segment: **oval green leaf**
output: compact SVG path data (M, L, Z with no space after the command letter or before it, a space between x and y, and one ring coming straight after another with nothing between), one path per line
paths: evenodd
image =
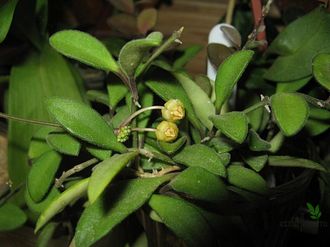
M190 197L200 200L217 203L222 201L228 199L228 192L225 184L220 177L217 176L200 167L189 167L182 172L171 181L169 185L176 191L186 194Z
M89 180L89 178L86 178L76 183L70 187L53 200L50 204L42 213L38 219L37 223L36 224L35 232L37 232L54 216L58 213L62 211L66 206L80 198L86 194L87 188Z
M28 156L30 159L34 159L47 152L48 150L49 152L52 148L47 144L46 139L47 135L51 132L57 129L53 127L44 126L37 130L33 135L31 139L29 147Z
M267 194L268 190L268 189L267 185L265 181L259 174L252 170L239 165L232 165L227 169L228 175L228 182L233 185L246 190L254 192L260 194Z
M81 143L69 134L65 133L51 133L46 137L47 142L54 150L67 155L78 156L81 147Z
M183 200L161 195L153 195L149 202L150 207L159 215L161 219L168 228L175 233L178 237L186 242L187 246L193 247L208 246L216 246L214 240L210 227L204 217L200 213L198 209L193 205Z
M187 137L185 136L183 136L181 137L175 141L176 142L170 143L166 142L158 141L158 145L160 149L170 155L175 153L176 152L186 143L187 139Z
M303 127L308 119L309 113L309 108L307 103L304 98L296 94L292 93L277 93L271 97L271 105L273 112L274 117L278 125L285 136L290 136L294 135L300 131Z
M220 111L223 104L227 101L230 96L235 85L242 75L253 56L254 52L250 50L243 50L237 52L230 56L219 66L216 77L215 84L215 88L216 100L215 105L218 112Z
M98 68L107 71L111 71L115 73L119 73L119 68L116 62L105 46L98 40L92 36L86 33L80 31L74 30L65 30L56 33L51 36L49 40L52 47L64 55L96 68Z
M255 151L266 151L270 149L271 148L271 144L268 142L264 140L259 136L257 132L252 129L250 129L249 133L248 142L250 150Z
M16 229L20 227L26 222L27 218L27 217L23 211L17 206L11 203L6 203L0 206L0 232L3 231L8 231Z
M113 131L112 127L106 123L106 121L94 110L88 106L84 104L76 102L71 100L58 98L53 98L48 101L48 110L63 127L68 131L75 136L79 137L81 139L93 144L107 149L111 149L120 152L125 152L126 148L122 143L117 142L117 138Z
M74 238L76 246L83 247L89 247L108 233L117 225L123 221L127 217L143 205L150 197L155 190L162 184L170 179L173 175L163 176L164 177L141 179L136 179L121 181L112 186L92 204L85 209L78 222Z
M288 156L269 156L269 164L270 166L287 167L299 167L304 168L313 169L325 172L326 170L323 166L311 160L299 158Z
M88 145L90 146L86 146L86 150L93 156L100 160L104 160L108 159L112 155L112 151L111 150L103 149L100 148L92 145Z
M18 2L18 0L11 0L9 1L4 2L6 3L1 3L0 10L0 42L1 44L6 37L11 25L15 9Z
M33 201L38 202L43 199L50 187L54 182L54 178L57 171L59 167L61 160L61 156L56 152L51 150L45 153L35 160L29 173L27 179L27 188L30 195Z
M215 113L215 108L213 104L208 96L194 81L190 79L188 75L183 72L175 72L174 75L184 89L188 96L193 106L195 112L200 121L210 130L212 129L213 125L213 123L209 120L209 116L214 115Z
M222 162L216 151L209 147L205 145L201 144L195 144L190 146L186 146L182 151L173 157L173 160L179 163L189 167L201 167L212 173L225 177L226 175L226 171L225 167Z
M243 158L246 163L254 170L257 172L259 172L263 169L266 164L268 160L268 156L267 154L259 155L253 155L249 153L245 153L247 154L243 154Z
M326 54L324 53L316 56L313 60L313 73L318 83L329 91L330 91L330 54Z
M113 179L127 164L129 162L137 156L138 152L129 152L125 154L115 155L103 161L97 165L92 174L89 182L88 189L88 196L90 203L93 203L102 193Z
M237 112L233 111L233 112L226 113L222 115L211 116L210 118L213 123L214 123L215 127L221 131L224 135L238 143L243 143L247 136L248 132L248 119L245 113L241 112Z

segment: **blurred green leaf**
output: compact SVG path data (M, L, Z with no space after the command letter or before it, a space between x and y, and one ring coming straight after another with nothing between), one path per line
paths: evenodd
M10 203L6 203L0 206L0 232L4 231L8 231L16 229L20 227L26 222L27 218L25 214L20 208L13 204Z
M76 246L85 247L90 246L108 233L117 225L127 217L142 206L150 197L155 190L162 184L170 179L173 176L162 176L164 177L141 179L143 178L121 181L112 186L92 204L87 207L84 211L78 222L74 238Z
M269 156L269 162L268 162L270 166L287 167L297 167L313 169L325 172L326 170L323 166L311 160L299 158L288 156Z
M330 68L330 54L320 54L313 58L313 73L316 79L320 85L321 85L329 91L330 91L330 72L329 74ZM330 48L328 52L330 53Z
M86 93L87 98L90 102L91 101L97 102L103 104L107 106L109 106L109 98L107 94L99 90L88 90Z
M60 153L66 154L67 155L78 156L80 151L81 145L81 143L69 134L65 133L51 133L46 137L47 142L52 148Z
M205 145L201 144L196 144L187 146L180 152L173 157L173 160L178 163L182 164L189 167L200 167L205 169L210 172L220 176L225 177L226 175L226 170L221 160L216 151L209 147Z
M34 159L38 157L48 151L52 150L52 149L48 144L47 145L46 138L48 134L57 129L54 127L44 126L40 128L33 134L33 135L31 139L28 152L28 156L30 159Z
M212 91L213 91L211 80L208 77L208 76L201 74L195 76L195 83L208 95L211 99L212 95Z
M4 39L5 39L10 28L13 17L18 0L6 0L8 1L1 2L0 5L0 43L2 43Z
M54 34L50 37L49 41L52 47L64 55L96 68L98 68L107 71L111 71L115 73L119 73L119 68L116 62L105 46L98 40L92 36L86 33L80 31L74 30L64 30Z
M53 187L48 194L45 199L44 199L40 202L35 202L31 197L27 189L25 192L25 200L26 204L31 211L37 213L42 213L50 204L56 197L60 195L60 193L58 189L54 187Z
M132 160L138 155L138 152L129 152L127 153L113 156L103 161L96 166L90 178L88 186L88 198L90 203L94 203L118 173Z
M308 134L312 136L316 136L321 134L328 130L330 128L330 124L325 122L311 119L308 119L304 127Z
M203 217L195 206L181 199L172 198L168 196L160 195L153 195L150 200L149 204L154 211L158 214L166 226L172 231L181 239L185 241L187 245L191 247L210 246L216 246L215 243L214 237L211 229L204 217Z
M304 98L299 95L292 93L276 93L271 98L271 105L273 114L276 121L281 130L285 136L290 136L294 135L300 131L303 127L308 119L309 113L309 107L307 103Z
M143 10L142 10L137 17L137 27L140 32L140 33L145 34L156 25L157 19L157 10L154 8L147 8Z
M111 81L107 84L108 98L109 104L112 109L115 109L117 105L125 96L128 92L128 88L120 81L116 80L117 81Z
M49 243L53 236L58 225L58 223L51 222L47 224L40 232L36 243L36 247L48 247L49 245Z
M238 143L243 143L247 136L248 132L248 119L246 115L242 112L233 111L221 115L211 116L210 118L213 123L214 123L215 127L219 129L224 135Z
M192 60L202 49L203 47L199 45L191 45L183 50L183 54L178 58L174 61L173 65L173 69L176 70L183 68L186 64Z
M306 85L310 80L313 77L309 76L308 77L299 79L297 80L286 82L278 82L276 85L276 91L277 93L282 92L289 92L289 93L298 91L300 89Z

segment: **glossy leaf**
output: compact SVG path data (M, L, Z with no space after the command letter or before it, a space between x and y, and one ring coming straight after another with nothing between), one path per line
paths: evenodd
M238 165L232 165L227 169L228 175L228 182L233 185L246 190L254 192L260 194L266 194L268 190L267 185L265 181L259 174L252 170Z
M39 157L33 164L27 178L27 185L28 191L33 201L38 202L45 196L50 187L54 182L54 178L57 171L59 167L61 160L61 156L57 152L53 151L48 151L48 152Z
M81 147L81 143L73 137L71 135L64 133L49 133L47 137L47 142L54 150L67 155L78 156Z
M208 246L215 246L214 238L213 238L211 229L204 217L203 217L195 206L183 200L161 195L153 195L149 202L150 207L158 214L166 226L173 232L181 239L185 241L187 245L191 247Z
M233 112L226 113L221 115L211 116L210 118L213 123L214 123L215 127L219 129L224 135L238 143L243 143L246 138L248 131L248 120L246 115L242 112L237 112L233 111Z
M56 197L60 195L60 193L58 189L54 187L53 187L48 194L45 199L44 199L40 202L35 202L31 197L27 189L25 192L25 201L29 209L33 212L37 213L42 213L50 204Z
M38 219L37 223L36 224L35 232L37 232L51 219L57 214L63 210L66 206L80 198L86 194L89 178L86 178L76 183L70 187L53 200L50 204L42 213Z
M17 206L11 203L6 203L0 206L0 232L4 231L8 231L16 229L20 227L26 222L27 218L27 217L23 211Z
M193 125L194 127L199 129L200 127L200 123L193 108L192 104L189 99L188 95L182 87L182 86L177 83L171 81L159 80L150 80L146 82L146 84L150 89L165 101L167 101L171 99L179 99L183 104L185 108L187 116L189 120Z
M11 0L1 3L0 8L0 43L2 43L4 39L5 39L10 28L13 17L18 0Z
M251 129L249 132L248 143L249 141L249 146L250 150L255 151L266 151L270 149L271 148L271 144L268 142L262 139L258 134L258 133Z
M98 40L92 36L86 33L80 31L74 30L66 30L55 33L51 36L49 41L52 47L64 55L96 68L117 73L119 72L119 68L116 62L105 46Z
M276 86L276 91L277 93L282 92L289 92L289 93L298 91L300 89L306 85L310 80L313 77L309 76L307 77L296 80L287 82L278 82Z
M250 50L243 50L233 54L229 57L222 63L218 69L216 78L215 83L215 88L216 100L215 105L218 112L223 105L229 98L232 93L234 87L242 75L253 56L254 52Z
M182 172L171 181L169 185L176 191L183 193L187 195L196 199L211 202L219 202L228 199L228 192L225 184L220 177L217 176L200 167L189 167Z
M263 169L266 164L268 160L268 155L266 154L258 155L248 154L244 154L243 157L244 161L254 170L257 172L259 172Z
M63 127L68 131L75 136L92 144L105 148L114 150L119 152L123 152L127 149L122 143L117 142L117 138L113 131L113 130L97 112L88 106L71 100L58 98L53 98L47 101L48 110Z
M93 156L100 160L105 160L109 158L111 156L112 152L111 150L103 149L96 146L90 145L86 147L86 150Z
M127 217L142 206L150 197L155 190L163 183L169 180L173 176L162 176L164 177L141 179L136 179L121 181L114 185L110 186L109 190L106 192L93 203L86 208L81 216L77 225L74 238L75 240L76 246L85 247L90 246L108 233L116 226L120 223Z
M309 108L307 103L304 98L296 94L292 93L277 93L271 97L271 105L274 117L281 130L285 136L290 136L294 135L302 129L305 123L308 118L309 112Z
M308 76L312 74L312 60L317 54L330 52L330 32L329 27L330 15L324 8L319 7L308 14L294 21L282 31L272 43L270 47L270 51L275 52L280 55L268 70L265 75L266 79L274 81L290 81L299 79Z
M215 113L215 109L213 104L208 96L194 81L190 79L188 75L182 72L175 72L174 75L184 89L188 96L193 106L195 112L200 121L210 130L212 129L213 125L211 121L209 120L209 116L214 115Z
M137 18L137 27L140 32L140 33L145 34L156 25L157 17L157 10L153 8L148 8L141 11Z
M269 164L270 166L287 167L297 167L313 169L325 172L326 170L323 166L311 160L299 158L288 156L269 156Z
M183 54L178 58L174 61L173 65L173 69L177 70L178 69L182 68L190 61L202 50L202 46L198 45L191 45L183 50Z
M162 41L162 34L159 32L154 32L150 34L144 39L139 39L130 41L124 45L120 52L118 62L123 71L127 74L128 77L134 77L135 71L138 66L142 61L143 58L145 57L146 53L150 48L155 47L160 45Z
M158 144L161 150L165 151L168 154L173 154L179 150L186 142L187 141L187 137L186 136L182 136L172 143L165 142L159 141L158 140Z
M16 66L12 67L9 86L8 105L8 114L28 119L50 121L44 100L49 97L57 95L63 97L70 98L77 101L83 101L78 84L78 80L69 64L65 61L65 59L50 47L44 44L40 53L33 52L27 57L25 61ZM8 158L8 168L11 180L14 186L20 184L25 180L29 168L27 156L28 149L32 135L41 127L39 126L13 121L9 121L9 128L8 137L9 141Z
M113 156L103 161L97 165L92 174L89 182L88 189L88 196L90 203L93 203L102 193L110 183L117 174L133 159L137 156L138 152L129 152L127 153Z
M321 85L329 91L330 91L330 50L328 54L320 54L316 56L313 60L313 73L316 79L320 85Z
M182 151L173 157L173 160L179 163L189 167L200 167L205 169L210 172L220 176L225 177L226 175L226 169L222 163L220 158L216 152L216 151L205 145L201 144L195 144L190 146L186 146Z

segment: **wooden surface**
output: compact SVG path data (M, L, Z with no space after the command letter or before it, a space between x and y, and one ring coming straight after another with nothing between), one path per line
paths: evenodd
M159 30L165 34L171 34L173 31L179 29L182 25L185 28L181 40L184 46L191 44L201 44L204 48L198 55L198 56L187 65L188 70L193 74L206 73L206 47L208 39L208 33L213 26L218 23L221 18L226 12L227 0L209 0L205 1L199 0L173 0L173 6L162 6L159 11L157 24L155 30Z

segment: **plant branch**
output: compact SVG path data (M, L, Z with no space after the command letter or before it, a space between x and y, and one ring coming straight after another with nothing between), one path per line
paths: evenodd
M94 158L93 158L89 160L79 164L68 170L63 172L60 178L56 179L55 180L55 187L59 188L60 187L61 187L65 180L72 175L79 172L84 169L98 162L98 159Z
M20 122L28 123L32 124L48 126L55 127L57 127L61 128L61 125L55 123L45 122L46 121L33 120L17 117L8 115L0 112L0 118L9 119L7 120L12 120Z
M248 113L257 109L261 107L263 107L269 104L270 102L270 100L268 96L265 97L259 102L247 108L242 112L247 113Z
M330 97L326 100L321 100L310 96L305 94L299 93L298 94L300 95L308 102L313 105L317 107L322 108L329 110L330 110Z
M164 106L152 106L144 108L143 108L133 113L126 119L120 124L118 128L124 127L125 126L131 122L135 117L144 112L150 110L160 109L160 110L164 108Z
M151 173L135 171L137 172L135 174L139 177L145 178L149 178L160 177L172 172L181 170L182 169L178 166L172 166L164 168L163 168L159 171L155 171Z
M133 128L130 130L134 131L143 132L154 132L157 130L153 128Z

